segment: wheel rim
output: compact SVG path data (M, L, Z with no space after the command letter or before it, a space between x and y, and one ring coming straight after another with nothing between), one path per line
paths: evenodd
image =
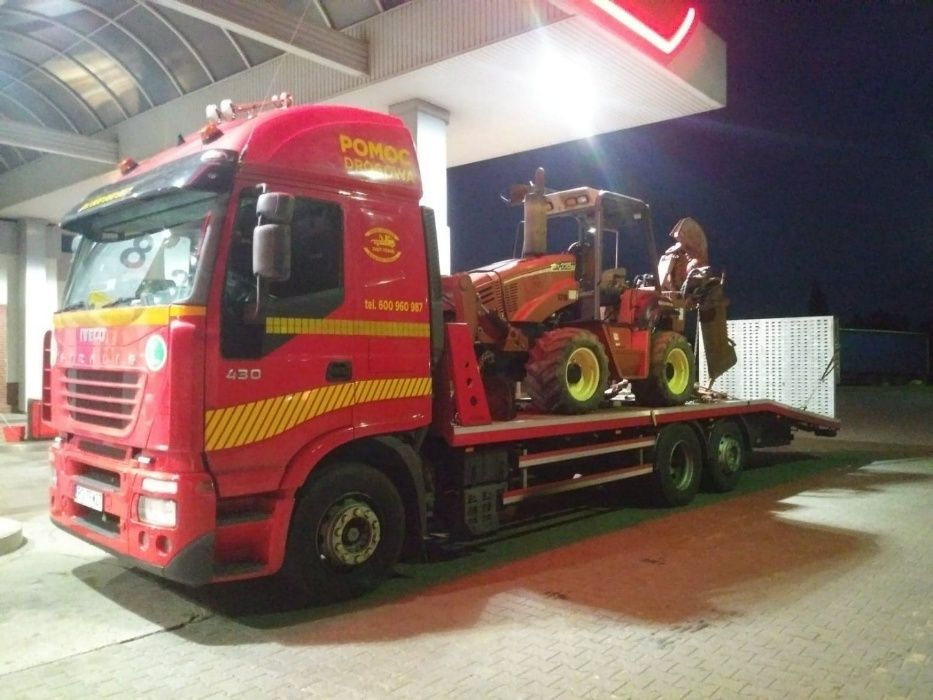
M678 395L684 392L688 387L690 376L690 360L687 354L681 348L674 348L667 356L665 366L665 380L668 388L672 394Z
M600 380L600 365L594 352L588 348L577 348L571 354L567 363L565 374L567 388L570 395L575 401L585 401L591 398L597 390Z
M718 460L724 473L731 474L737 472L741 466L742 452L742 447L740 441L731 436L723 436L719 442L718 451Z
M356 497L347 497L330 507L321 522L318 535L322 558L334 566L342 568L356 566L364 563L375 553L381 538L381 528L378 516L368 503Z
M669 463L671 482L676 490L681 491L688 487L693 478L695 465L688 446L684 441L679 441L672 448Z

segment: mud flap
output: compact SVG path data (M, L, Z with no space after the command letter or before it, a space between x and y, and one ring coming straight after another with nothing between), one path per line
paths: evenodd
M736 364L737 360L733 342L727 337L726 308L729 302L725 296L721 285L717 284L707 291L699 305L699 316L711 387L715 380L729 369Z

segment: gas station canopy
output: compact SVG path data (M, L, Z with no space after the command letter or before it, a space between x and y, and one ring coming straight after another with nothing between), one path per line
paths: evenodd
M333 102L387 111L414 101L447 122L446 161L453 166L719 108L725 106L725 46L686 2L640 0L276 0L263 3L235 0L0 0L0 217L57 220L71 203L105 181L122 158L143 159L203 125L205 104L231 98L237 103L290 91L297 102Z

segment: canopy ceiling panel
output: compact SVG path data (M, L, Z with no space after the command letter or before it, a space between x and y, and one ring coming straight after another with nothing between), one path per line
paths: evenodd
M88 136L95 135L139 114L280 56L282 50L158 3L145 0L0 0L0 118ZM288 12L305 24L339 31L402 4L407 0L265 0L257 3L257 16L265 9ZM0 175L36 157L5 145L0 152Z

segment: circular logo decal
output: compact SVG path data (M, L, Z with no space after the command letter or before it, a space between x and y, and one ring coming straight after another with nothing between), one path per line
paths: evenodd
M150 337L146 343L145 350L145 361L149 370L154 372L159 370L165 365L167 358L167 347L165 341L161 335L156 334Z
M398 248L399 238L397 234L390 230L385 228L372 228L364 234L366 239L365 243L364 252L372 259L384 263L392 263L400 258L401 252Z

